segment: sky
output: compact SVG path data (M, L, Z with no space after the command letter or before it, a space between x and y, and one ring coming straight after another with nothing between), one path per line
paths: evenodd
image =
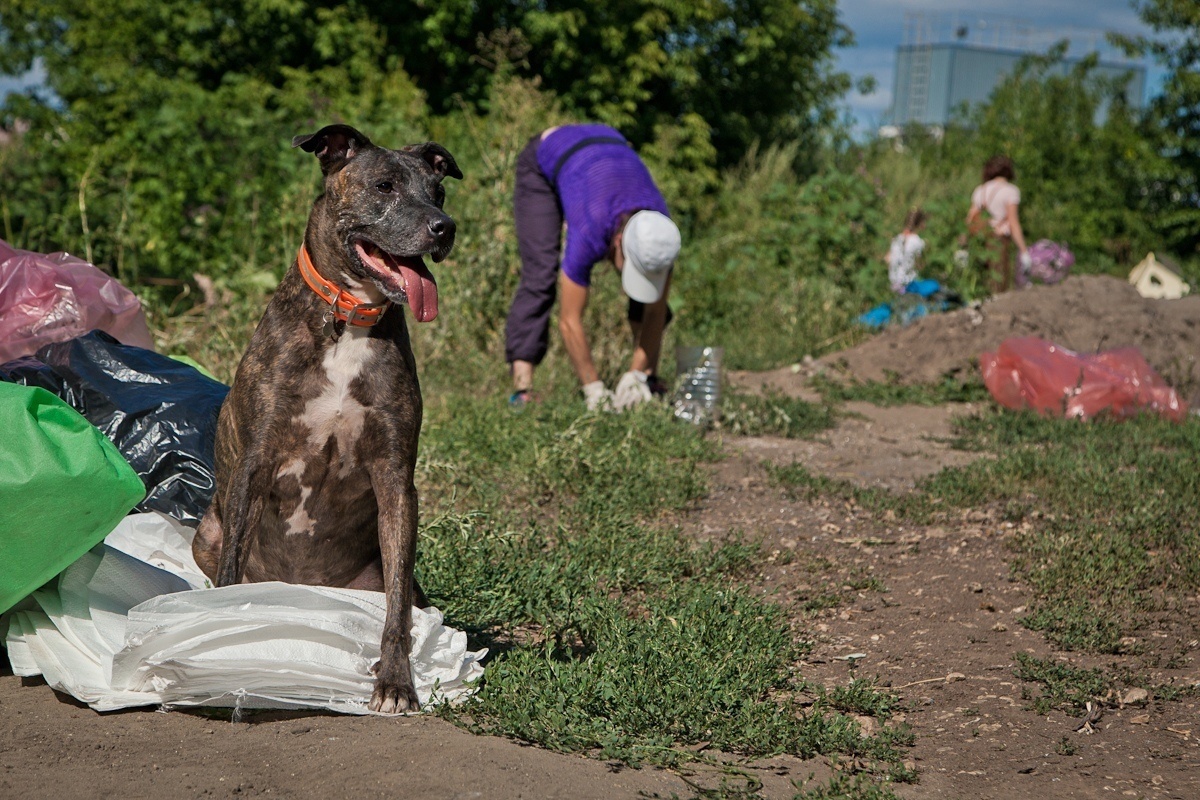
M1127 34L1148 34L1152 32L1139 19L1129 0L838 0L841 22L854 32L856 46L835 50L839 68L856 79L873 74L877 84L875 91L866 96L853 92L845 99L860 131L875 131L891 104L893 91L893 73L896 48L905 41L906 14L921 14L934 30L947 34L958 25L967 25L972 37L993 45L1000 36L1006 42L1022 37L1040 51L1059 39L1070 38L1073 43L1081 43L1098 39L1097 31L1109 30ZM1148 94L1161 84L1161 71L1142 61L1148 69L1146 85ZM1068 56L1083 56L1087 51L1078 51L1073 44Z
M10 77L11 76L0 75L0 101L11 92L15 92L20 91L30 86L37 86L44 78L44 72L39 66L24 76Z

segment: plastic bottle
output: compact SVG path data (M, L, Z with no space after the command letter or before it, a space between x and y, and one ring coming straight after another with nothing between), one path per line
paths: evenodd
M672 400L676 418L704 427L709 427L716 421L719 410L720 396L722 347L678 347L676 353L676 387Z

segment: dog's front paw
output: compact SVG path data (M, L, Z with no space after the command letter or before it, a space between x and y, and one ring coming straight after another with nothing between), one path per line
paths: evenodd
M375 686L368 708L374 712L389 714L415 712L421 708L412 680L409 666L406 661L402 675L388 675L377 662L374 669L377 675Z

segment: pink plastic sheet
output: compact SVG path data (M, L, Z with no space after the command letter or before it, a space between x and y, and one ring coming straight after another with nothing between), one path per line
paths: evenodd
M1092 354L1080 354L1035 337L1005 339L995 352L984 352L980 358L984 382L993 397L1003 406L1015 409L1032 408L1043 414L1088 419L1103 411L1125 418L1145 409L1180 422L1187 416L1187 406L1146 361L1137 348L1129 347Z
M0 364L33 353L43 345L75 338L93 329L103 330L126 344L153 350L153 344L139 300L131 291L90 263L65 253L42 254L15 249L0 239Z

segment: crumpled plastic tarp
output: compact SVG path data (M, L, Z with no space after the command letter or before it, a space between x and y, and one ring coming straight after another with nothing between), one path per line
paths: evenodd
M905 291L888 302L883 303L860 315L856 320L863 326L877 330L889 325L906 326L931 313L944 312L963 306L962 296L932 279L918 279L911 282L905 287Z
M194 527L208 508L214 489L214 446L218 413L229 388L188 365L146 349L121 344L104 332L94 331L82 337L41 347L35 357L25 357L0 366L0 380L44 388L61 397L108 437L141 478L147 490L136 511L162 511Z
M33 353L44 344L72 339L94 329L103 330L124 343L153 350L153 344L139 300L131 291L90 263L62 252L47 255L13 248L0 239L0 364Z
M365 714L375 680L369 671L378 658L386 608L383 593L275 583L257 583L212 589L191 556L190 531L162 514L140 514L127 517L106 539L8 615L7 648L14 673L22 677L43 675L48 684L101 711L148 705L254 708L322 708L344 713ZM420 703L463 700L473 692L487 650L469 651L464 633L444 626L438 609L413 609L411 665Z
M1180 422L1187 416L1187 405L1147 362L1137 348L1129 347L1092 354L1080 354L1036 337L1021 337L1004 340L995 352L985 352L979 357L984 383L997 402L1011 409L1032 408L1043 414L1087 419L1103 411L1118 417L1130 416L1143 411L1151 411Z

